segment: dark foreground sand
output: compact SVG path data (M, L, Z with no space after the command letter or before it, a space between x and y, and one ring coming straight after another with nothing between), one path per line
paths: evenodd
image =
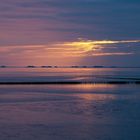
M95 84L86 84L84 85L1 85L0 88L0 140L140 140L140 86L132 84L125 85Z

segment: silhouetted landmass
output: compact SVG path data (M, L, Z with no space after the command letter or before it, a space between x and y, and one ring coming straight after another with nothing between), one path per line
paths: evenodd
M28 68L35 68L36 66L29 65L29 66L26 67Z
M71 66L71 68L79 68L79 66Z
M7 66L4 65L0 66L0 68L7 68L5 67Z
M88 82L74 81L55 81L51 82L0 82L0 85L26 85L33 84L34 85L47 84L45 85L50 84L60 84L64 85L71 84L140 84L140 81L113 81L99 82Z
M46 65L40 66L35 66L31 65L25 66L9 66L1 65L0 68L140 68L140 66L134 66L136 67L130 66L106 66L100 65L86 66L87 65L80 66L76 65L70 66L55 66L57 65L53 66L50 65L46 66L48 65L44 66Z
M95 68L104 68L104 66L92 66Z
M53 68L53 66L40 66L43 68Z
M88 66L82 66L82 68L88 68Z
M58 66L54 66L54 68L58 68Z

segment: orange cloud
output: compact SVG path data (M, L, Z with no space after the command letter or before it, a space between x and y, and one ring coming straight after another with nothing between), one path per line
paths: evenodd
M102 40L98 41L86 40L79 39L81 40L70 42L50 43L43 45L32 45L12 46L8 46L0 47L1 57L0 55L1 60L5 59L6 60L16 61L15 62L20 60L28 62L33 62L33 64L37 64L35 63L42 65L46 63L57 65L57 63L59 63L63 65L69 63L69 64L73 64L74 62L78 62L84 58L90 56L90 57L94 56L94 57L98 56L102 57L103 56L117 56L128 55L132 55L136 52L121 51L114 49L112 45L111 49L113 49L110 51L107 46L109 44L131 43L135 43L140 42L140 40L133 40L117 41L107 40L109 41Z

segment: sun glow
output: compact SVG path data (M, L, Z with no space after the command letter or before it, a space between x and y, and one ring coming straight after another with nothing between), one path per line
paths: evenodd
M122 40L118 41L108 40L97 40L99 41L94 40L90 40L78 39L77 41L63 42L51 42L47 44L33 45L23 45L19 47L20 46L8 46L2 47L0 48L0 52L3 54L0 56L1 60L6 60L6 59L15 63L29 63L38 64L42 64L47 63L55 65L59 64L63 65L67 64L71 65L79 63L83 59L87 57L95 57L112 56L133 55L138 52L132 50L131 48L130 50L125 46L136 47L133 45L138 45L136 44L131 44L134 43L139 43L140 41L140 40Z
M59 47L57 46L61 46L63 49L64 50L68 50L73 52L74 53L79 53L83 54L81 53L93 52L100 51L105 48L106 48L106 45L113 44L119 44L132 43L136 43L140 42L140 40L123 40L119 41L105 40L93 41L95 40L88 40L80 39L77 41L70 42L66 42L55 44L55 46ZM118 55L125 55L125 54L125 52L119 52L117 53L117 52L113 54L116 55L114 54ZM100 56L100 53L96 53L95 55L97 56L99 54ZM105 53L105 55L109 54L110 56L110 53ZM126 53L126 54L130 55L128 54L133 54L131 53ZM102 53L101 53L102 55L104 54Z

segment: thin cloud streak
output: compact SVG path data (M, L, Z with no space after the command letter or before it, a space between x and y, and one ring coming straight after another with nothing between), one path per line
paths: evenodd
M91 55L94 56L108 56L121 55L119 56L124 55L133 55L135 53L131 52L130 53L122 52L116 52L114 53L96 53Z
M31 65L29 64L36 65L78 65L80 61L87 59L88 57L90 61L87 61L91 63L92 63L92 59L97 60L101 63L99 60L100 57L100 60L105 57L110 58L110 57L117 58L124 57L128 57L130 58L139 55L139 44L140 40L117 40L119 41L111 40L86 40L80 39L76 41L74 41L50 43L39 45L23 45L17 46L19 45L12 46L8 46L0 47L0 52L1 54L0 59L2 64L6 65L10 64L17 65Z
M51 45L56 47L49 48L51 51L51 49L54 50L55 50L55 49L59 51L59 49L62 50L75 52L79 53L82 52L80 53L85 53L94 51L94 52L98 51L102 51L103 49L110 48L117 48L113 46L111 47L107 47L107 45L113 44L111 45L118 44L116 45L121 44L137 43L139 43L140 41L140 40L122 40L118 41L108 40L100 40L96 41L92 40L87 40L79 39L79 41L67 42L60 43ZM126 55L128 54L127 52ZM119 55L118 53L117 55ZM70 48L67 48L68 47ZM114 54L115 56L115 53Z
M0 50L1 53L11 55L19 55L19 51L21 54L28 55L32 55L33 57L36 56L45 57L47 53L47 56L53 57L56 55L61 58L62 57L73 57L94 56L98 56L123 55L131 55L136 53L134 52L127 52L121 51L121 52L116 50L117 46L113 46L114 45L118 44L123 46L123 44L137 43L139 43L140 41L140 40L122 40L118 41L110 40L100 40L96 41L92 40L85 40L81 39L77 41L68 42L54 43L49 43L45 45L29 45L17 46L13 46L1 47ZM106 46L109 45L112 44L112 46Z
M98 40L100 41L89 40L79 39L79 41L69 42L65 42L61 44L62 43L58 44L55 45L64 45L68 46L79 45L77 46L82 45L101 45L99 44L103 45L110 44L114 44L129 43L136 43L140 42L140 40L122 40L118 41L108 40Z

